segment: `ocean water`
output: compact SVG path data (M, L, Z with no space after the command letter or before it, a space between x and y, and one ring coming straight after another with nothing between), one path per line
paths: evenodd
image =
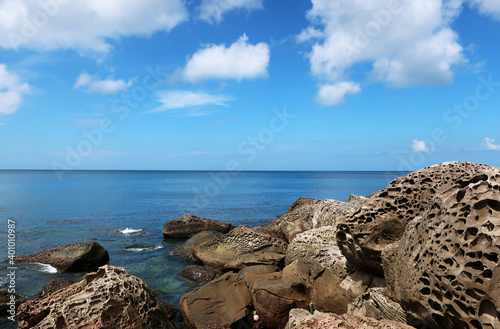
M58 177L53 171L0 171L0 258L8 259L7 241L8 219L16 222L16 255L29 254L59 245L89 241L96 241L106 248L110 255L110 264L123 267L131 274L138 276L151 287L163 293L162 298L177 306L181 296L197 286L179 276L180 271L189 264L168 253L184 242L180 240L163 240L162 227L166 221L190 214L240 225L256 226L264 224L286 212L289 206L299 197L328 198L347 201L350 194L367 195L383 188L402 173L384 172L279 172L273 171L247 172L169 171L73 171ZM55 273L48 266L36 265L17 265L16 278L16 293L32 299L50 279L61 277L79 281L84 273L65 274ZM7 263L0 263L0 288L6 288ZM0 319L0 327L17 327L5 319ZM145 244L152 247L142 249Z

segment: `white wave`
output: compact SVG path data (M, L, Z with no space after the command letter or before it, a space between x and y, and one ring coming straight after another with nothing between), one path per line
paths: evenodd
M58 270L54 267L48 264L38 263L33 263L40 267L39 270L43 272L52 273L57 273Z
M126 228L122 230L117 230L120 232L126 235L128 235L136 233L143 231L143 229Z
M125 248L125 250L135 252L139 252L147 250L155 250L165 248L162 246L153 246L149 247L137 247Z

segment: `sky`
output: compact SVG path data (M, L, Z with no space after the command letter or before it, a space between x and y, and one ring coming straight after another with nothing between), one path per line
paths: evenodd
M0 0L0 169L44 169L61 171L96 169L137 170L389 170L412 171L432 164L449 161L471 161L500 166L500 2L495 0L116 0Z

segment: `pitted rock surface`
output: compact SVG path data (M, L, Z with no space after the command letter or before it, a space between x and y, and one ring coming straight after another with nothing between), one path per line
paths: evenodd
M286 252L285 265L288 265L297 260L302 261L312 268L313 277L324 268L329 267L341 276L345 277L350 270L350 266L338 247L336 243L336 233L337 231L335 226L326 226L319 228L313 229L296 235L288 247Z
M130 275L122 268L107 265L102 267L96 272L87 274L82 281L66 288L53 293L41 299L26 302L19 307L18 316L19 329L34 328L38 329L53 328L61 329L66 328L120 328L133 329L146 328L171 329L175 328L165 312L164 307L149 291L145 283L138 278Z
M198 233L204 231L215 231L223 233L227 233L234 227L232 224L225 222L212 220L191 215L188 214L182 217L173 220L167 221L164 225L162 232L165 239L178 238L189 238Z
M346 315L338 315L330 313L324 313L317 311L311 314L305 310L297 309L290 310L290 320L285 329L322 329L333 328L356 329L414 329L413 327L393 321L387 320L376 320L371 318Z
M260 264L265 265L281 265L285 257L286 245L283 241L264 235L257 233L247 226L241 226L234 229L230 232L200 246L195 251L195 255L207 266L219 269L240 269L246 266L256 265Z
M345 257L354 265L366 271L383 275L381 253L388 245L401 239L407 223L425 211L436 195L456 186L462 187L472 182L484 181L493 167L487 165L464 162L449 162L428 167L396 179L390 183L388 187L369 196L368 199L354 215L349 217L346 222L338 224L337 242Z
M388 283L395 295L396 299L413 318L425 322L429 328L476 328L487 329L500 328L500 167L480 171L467 182L464 178L461 184L437 196L424 213L409 224L400 242L394 245L384 253L384 267Z
M288 212L271 221L267 228L271 232L283 237L289 242L293 241L294 236L308 230L325 226L333 226L347 217L352 215L359 207L357 203L348 203L340 201L327 199L299 198L290 206Z
M371 288L365 293L358 297L355 301L348 305L348 310L347 314L357 316L373 318L379 320L385 319L387 320L391 320L407 324L407 316L401 305L390 299L386 291L386 288Z
M68 279L60 278L56 278L51 280L35 295L38 297L44 297L54 292L67 287L77 282Z
M177 248L172 251L171 254L172 255L178 256L184 259L196 263L200 261L195 255L195 250L198 246L202 244L213 240L222 235L222 233L214 231L204 231L196 234L190 238L183 244Z
M100 266L106 264L109 260L109 256L107 250L99 244L95 242L85 242L60 246L32 254L15 257L15 263L39 263L48 264L63 272L77 272L97 269Z

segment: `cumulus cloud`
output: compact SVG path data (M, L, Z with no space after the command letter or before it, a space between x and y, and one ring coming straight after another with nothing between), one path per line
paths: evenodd
M177 25L188 19L188 13L182 0L96 0L60 1L2 0L0 4L0 47L7 49L26 48L40 50L73 49L83 52L94 52L105 53L112 49L108 39L117 39L123 36L136 35L150 35L158 31L169 31Z
M185 67L178 72L183 80L193 82L215 79L232 79L236 80L251 79L268 76L267 68L270 60L269 47L266 43L259 43L255 45L248 43L248 38L244 33L238 40L228 47L224 45L208 45L193 55L188 61Z
M498 20L500 20L500 2L497 0L470 0L471 4L479 9L480 12L484 14L492 17Z
M230 96L224 95L214 95L203 92L197 92L181 90L171 90L167 91L161 91L156 94L157 99L162 105L150 113L160 112L179 109L186 109L199 108L209 106L224 107L228 106L226 103L233 100Z
M8 71L6 64L0 64L0 115L10 115L15 113L23 102L23 94L30 94L32 91L30 86L26 83L21 82L21 78L16 74Z
M500 151L500 144L495 144L495 140L490 138L488 138L486 137L481 143L481 147L486 150L489 150Z
M345 103L345 96L348 94L356 94L361 92L361 88L359 84L352 82L347 82L343 81L335 84L328 84L321 86L318 93L316 98L317 102L324 106L332 106L339 105Z
M415 152L426 152L430 151L430 150L425 141L413 140L410 146Z
M201 5L197 9L199 13L199 16L201 19L211 23L215 22L218 23L222 20L222 16L227 12L238 9L243 9L249 12L256 10L263 9L263 0L202 0Z
M312 25L300 33L297 39L301 41L317 39L309 54L310 65L312 74L325 83L338 83L349 79L348 74L350 68L359 63L368 63L372 66L365 72L370 82L379 82L395 87L408 87L418 85L445 85L453 82L454 75L453 70L454 66L468 62L463 53L463 48L458 42L458 36L450 27L451 22L460 14L463 0L409 0L405 1L383 0L312 0L313 6L307 15Z
M74 89L83 88L90 93L113 94L120 92L126 91L133 83L133 79L130 79L126 82L125 80L121 79L116 80L111 77L102 80L97 76L92 76L87 73L81 73L73 87Z

